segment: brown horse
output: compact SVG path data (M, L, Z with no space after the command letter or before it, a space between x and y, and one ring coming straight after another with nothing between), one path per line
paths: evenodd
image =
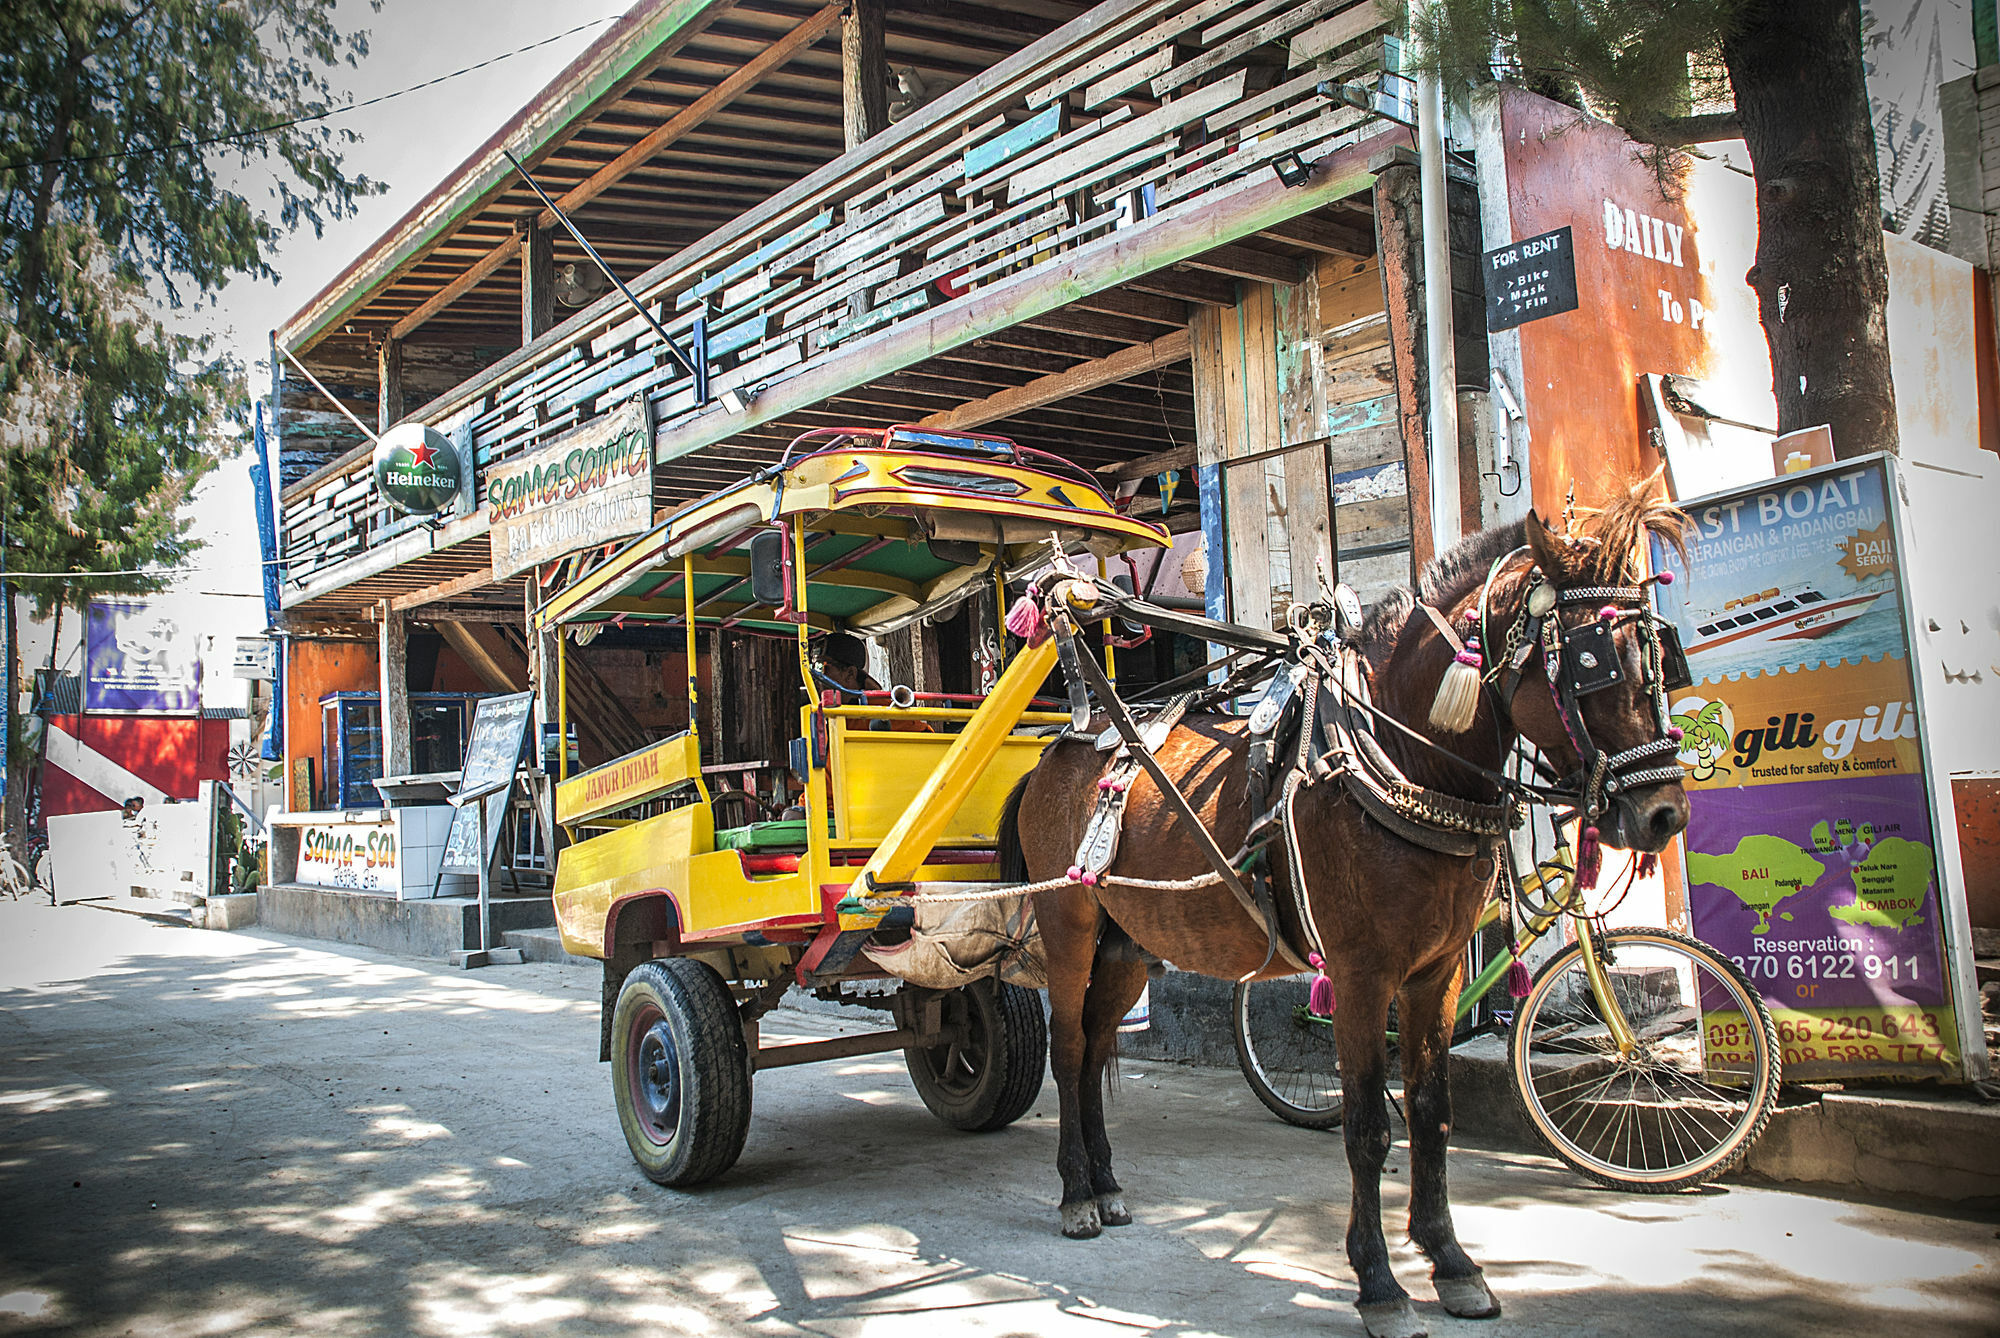
M1561 771L1587 777L1587 766L1647 743L1642 756L1672 763L1658 688L1658 645L1638 612L1632 558L1648 533L1680 541L1681 514L1635 490L1566 535L1552 533L1535 518L1475 536L1426 567L1418 591L1384 599L1350 641L1360 652L1376 707L1469 762L1496 772L1518 734ZM1491 844L1470 857L1437 853L1392 834L1332 780L1299 791L1292 821L1310 909L1337 1001L1335 1020L1352 1191L1347 1253L1359 1280L1359 1311L1374 1338L1415 1338L1424 1330L1390 1267L1380 1219L1380 1176L1392 1139L1385 1103L1387 1009L1398 999L1412 1159L1410 1235L1429 1258L1440 1302L1459 1317L1497 1316L1500 1308L1456 1238L1447 1200L1445 1155L1451 1120L1446 1061L1466 947L1497 873ZM1113 1172L1103 1113L1103 1080L1119 1021L1139 996L1152 960L1223 979L1285 975L1291 969L1268 957L1268 935L1224 887L1161 891L1072 884L1034 896L1048 964L1052 1068L1059 1092L1063 1235L1085 1239L1132 1220ZM1519 678L1488 679L1471 729L1448 737L1426 723L1435 692L1455 655L1417 599L1463 629L1483 596L1494 639L1527 624L1522 609L1549 606L1549 590L1576 594L1546 609L1561 637L1603 620L1623 661L1622 681L1579 698L1551 692L1541 653L1523 657ZM1056 743L1010 798L1000 837L1006 877L1058 879L1072 863L1108 757L1081 739ZM1249 828L1245 718L1217 715L1186 718L1156 753L1225 852L1240 848ZM1197 845L1143 774L1132 788L1112 876L1187 880L1208 871ZM1601 840L1619 847L1656 852L1686 825L1687 807L1680 785L1654 771L1595 794ZM1479 802L1498 799L1492 782L1384 726L1378 738L1413 783ZM1272 874L1281 932L1293 945L1309 943L1294 906L1289 859L1274 853Z

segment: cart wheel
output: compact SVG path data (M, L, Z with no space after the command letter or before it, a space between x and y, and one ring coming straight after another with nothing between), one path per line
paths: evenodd
M1048 1047L1046 1022L1037 992L988 978L943 994L943 1019L947 1029L963 1023L964 1040L931 1048L906 1048L907 1069L924 1104L942 1123L965 1132L983 1132L1001 1129L1026 1113L1041 1091Z
M622 1130L635 1160L650 1179L673 1188L694 1185L721 1175L735 1163L744 1145L751 1108L751 1086L747 1048L741 1021L727 986L712 968L691 959L673 958L643 964L629 973L612 1015L614 1096Z

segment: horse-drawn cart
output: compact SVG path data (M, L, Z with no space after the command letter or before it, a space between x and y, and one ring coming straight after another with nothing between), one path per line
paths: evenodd
M741 1152L757 1069L902 1049L926 1106L958 1129L998 1129L1034 1102L1047 1051L1059 1096L1063 1234L1084 1239L1133 1220L1112 1169L1101 1090L1120 1018L1161 963L1248 983L1318 969L1307 1011L1337 1040L1361 1314L1374 1338L1413 1338L1423 1330L1388 1265L1378 1217L1388 1131L1386 1017L1397 1003L1412 1152L1411 1236L1432 1260L1439 1298L1457 1316L1497 1315L1499 1306L1455 1238L1444 1191L1449 1048L1467 946L1487 905L1526 909L1513 836L1525 806L1553 808L1578 828L1573 893L1595 885L1603 845L1636 851L1635 871L1677 835L1688 817L1666 695L1686 681L1675 632L1651 607L1645 540L1679 541L1685 517L1642 484L1558 534L1535 518L1472 536L1366 615L1344 586L1286 610L1284 633L1214 623L1143 602L1102 575L1106 558L1167 542L1163 530L1120 512L1086 474L1008 441L895 428L808 433L776 467L685 508L544 604L537 625L570 635L635 619L680 626L687 641L689 722L697 721L697 626L779 632L797 648L775 693L804 695L781 816L721 827L693 729L557 784L557 819L575 839L559 858L555 901L565 945L606 961L603 1044L628 1145L652 1179L681 1186L721 1174ZM1738 970L1703 946L1673 935L1616 933L1570 893L1536 917L1573 921L1577 938L1528 991L1514 1045L1537 1126L1570 1164L1609 1182L1667 1190L1726 1171L1767 1119L1777 1082L1775 1029ZM969 603L981 604L982 692L953 700L871 686L848 639L887 634ZM890 982L891 1031L764 1048L757 1021L794 985L835 995L869 980ZM1189 634L1230 652L1153 688L1145 720L1122 700L1111 671L1111 618ZM1038 694L1059 666L1069 710L1039 710ZM1002 663L1001 610L1017 649ZM1086 627L1107 626L1101 664Z
M902 1049L925 1105L956 1129L994 1130L1018 1118L1041 1089L1047 1037L1039 998L1015 979L1039 985L1020 901L968 903L978 924L949 941L910 946L910 913L865 904L850 891L917 882L972 885L995 881L1001 805L1069 714L1038 709L1034 699L1057 662L1053 642L1021 648L980 697L879 690L839 664L844 637L883 635L965 604L1003 610L1005 582L1046 561L1051 544L1104 557L1168 543L1161 528L1121 513L1084 473L1004 440L899 429L809 433L778 467L685 507L548 601L536 622L575 643L605 626L654 624L686 633L690 730L558 782L555 816L572 841L558 858L555 901L565 947L606 961L603 1056L615 1064L618 1113L633 1154L650 1177L669 1185L693 1184L727 1170L742 1148L757 1070ZM755 685L801 710L789 761L794 804L772 820L746 822L739 792L712 795L703 774L695 628L726 627L794 638L797 670L783 682ZM777 1046L760 1045L757 1021L791 985L827 994L903 978L888 1000L895 1027L870 1035ZM1003 658L1005 638L993 637L987 654Z

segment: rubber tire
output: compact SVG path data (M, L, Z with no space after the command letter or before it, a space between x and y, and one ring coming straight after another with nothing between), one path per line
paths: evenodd
M710 966L688 958L670 958L645 963L630 972L620 992L612 1019L612 1063L615 1104L629 1150L648 1178L667 1187L687 1187L710 1180L730 1169L741 1155L753 1106L749 1054L739 1013L726 983ZM649 1083L641 1074L641 1060L655 1058L664 1083ZM648 1093L663 1098L642 1115L641 1106Z
M955 1010L964 1009L971 1030L963 1054L970 1078L948 1083L943 1070L950 1061L951 1047L908 1048L903 1052L913 1084L928 1110L945 1125L964 1132L991 1132L1005 1127L1026 1114L1040 1094L1047 1066L1048 1034L1039 992L987 978L948 992L945 997L946 1019L950 1021Z
M1249 1017L1251 991L1259 985L1295 985L1303 978L1286 978L1280 981L1260 982L1238 982L1233 992L1231 1010L1232 1031L1239 1067L1248 1085L1265 1107L1285 1122L1299 1127L1317 1130L1329 1130L1341 1126L1344 1116L1344 1100L1337 1091L1328 1104L1321 1106L1300 1105L1270 1086L1257 1058L1250 1034ZM1337 1052L1329 1045L1329 1054L1333 1057L1337 1076Z
M1749 1118L1732 1130L1720 1153L1710 1152L1697 1167L1681 1175L1656 1174L1643 1178L1613 1171L1565 1139L1529 1097L1526 1069L1530 1042L1525 1024L1535 1016L1552 985L1581 955L1581 949L1572 942L1538 970L1529 994L1519 1001L1508 1045L1510 1079L1526 1116L1549 1151L1580 1174L1602 1185L1640 1193L1661 1194L1690 1190L1732 1170L1761 1135L1776 1108L1781 1082L1781 1051L1776 1024L1761 996L1734 964L1710 946L1688 936L1662 929L1611 930L1600 937L1615 954L1619 944L1670 946L1702 961L1706 968L1729 981L1739 1003L1747 1003L1746 1020L1755 1017L1763 1040L1762 1057L1754 1075Z

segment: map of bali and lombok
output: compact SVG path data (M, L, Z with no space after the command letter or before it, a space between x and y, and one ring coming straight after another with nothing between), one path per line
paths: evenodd
M1694 522L1685 563L1668 550L1654 556L1678 578L1656 594L1660 613L1677 623L1696 683L1669 702L1692 807L1685 842L1690 909L1698 936L1734 957L1776 1010L1847 1023L1787 1047L1786 1065L1936 1066L1956 1060L1939 932L1934 853L1894 532L1880 463L1834 465L1686 506Z

